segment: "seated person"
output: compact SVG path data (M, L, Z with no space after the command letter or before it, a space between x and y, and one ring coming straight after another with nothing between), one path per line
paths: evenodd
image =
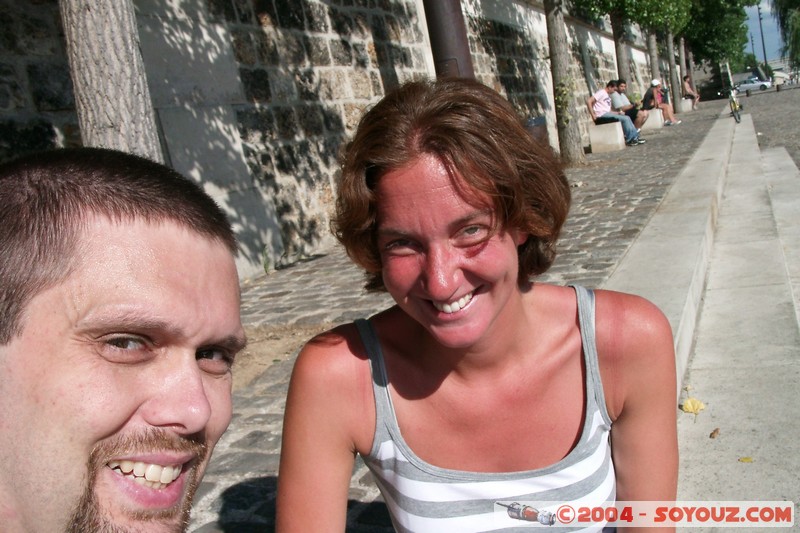
M0 165L0 349L0 530L7 532L102 532L118 531L179 532L187 529L191 502L214 447L231 420L231 363L245 341L239 313L239 284L234 258L238 247L226 215L199 186L169 168L137 156L104 149L76 148L31 155Z
M633 123L630 117L623 112L619 111L612 111L611 94L616 93L617 83L615 79L608 82L605 88L599 90L586 101L590 116L596 125L618 121L621 123L626 144L630 146L634 146L638 144L643 144L645 141L639 137L639 133Z
M692 109L695 111L700 100L699 93L693 89L691 81L690 76L687 75L683 77L683 97L692 100Z
M680 124L682 120L676 120L672 105L663 101L663 96L661 88L661 83L659 79L652 79L651 86L646 92L642 101L642 106L644 110L661 109L664 119L664 125L669 126L676 124Z
M648 111L639 108L638 104L631 103L625 92L627 88L627 81L620 78L617 82L617 87L616 92L611 94L612 108L616 111L622 111L633 121L636 128L640 130L646 121L649 115Z
M499 502L548 500L590 506L622 500L675 500L678 469L675 356L669 322L654 305L636 296L610 291L551 285L534 279L555 260L557 238L569 211L570 185L554 152L528 135L512 105L498 93L474 80L454 78L411 82L388 94L367 112L343 155L332 229L351 257L364 271L368 290L388 292L395 304L367 319L339 326L309 341L296 359L285 408L278 486L276 532L340 533L346 530L349 484L357 454L368 466L387 506L397 532L522 531Z

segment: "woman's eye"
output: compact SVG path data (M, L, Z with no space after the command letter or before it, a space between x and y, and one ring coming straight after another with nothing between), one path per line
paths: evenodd
M383 246L383 252L391 254L407 254L412 252L415 248L415 243L408 239L397 239L390 241Z
M403 247L406 247L410 245L410 241L405 239L397 239L386 244L385 248L388 249Z
M465 240L467 244L474 244L481 241L485 240L488 236L488 232L485 226L477 225L472 225L464 228L461 232L461 237L464 242Z
M478 226L470 226L464 229L464 233L467 235L474 235L478 234L481 230L482 229Z

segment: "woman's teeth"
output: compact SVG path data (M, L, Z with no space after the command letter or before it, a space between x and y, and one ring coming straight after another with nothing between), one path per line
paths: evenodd
M432 302L438 311L449 314L454 313L465 307L473 297L473 293L469 293L456 301L448 303L443 304L436 302Z
M154 489L162 489L178 478L182 470L182 465L162 466L162 465L146 463L139 461L121 460L123 461L112 461L108 463L109 468L116 471L121 475L133 477L133 480L138 483Z

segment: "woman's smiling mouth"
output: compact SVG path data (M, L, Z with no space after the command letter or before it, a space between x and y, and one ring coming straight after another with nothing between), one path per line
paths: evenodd
M447 314L451 314L456 312L464 308L472 299L474 292L472 292L454 301L447 303L432 302L435 308L439 311Z

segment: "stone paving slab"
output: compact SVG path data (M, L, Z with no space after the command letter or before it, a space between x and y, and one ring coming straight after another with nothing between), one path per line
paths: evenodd
M588 165L568 169L567 174L572 186L573 204L560 242L559 255L551 270L538 279L553 283L577 283L592 287L602 287L653 215L681 171L710 130L725 104L722 100L701 103L698 111L681 115L683 124L654 131L646 136L647 144L612 153L588 155ZM234 396L234 418L228 431L218 445L208 472L198 492L191 527L191 531L236 533L273 530L281 425L286 392L293 359L273 364L260 378ZM362 292L363 277L338 247L328 254L243 283L242 306L243 321L249 325L341 323L374 313L391 303L385 295ZM347 531L354 533L379 533L392 531L386 512L363 464L357 460L351 485ZM309 488L310 496L309 509L298 512L313 512L313 488Z

